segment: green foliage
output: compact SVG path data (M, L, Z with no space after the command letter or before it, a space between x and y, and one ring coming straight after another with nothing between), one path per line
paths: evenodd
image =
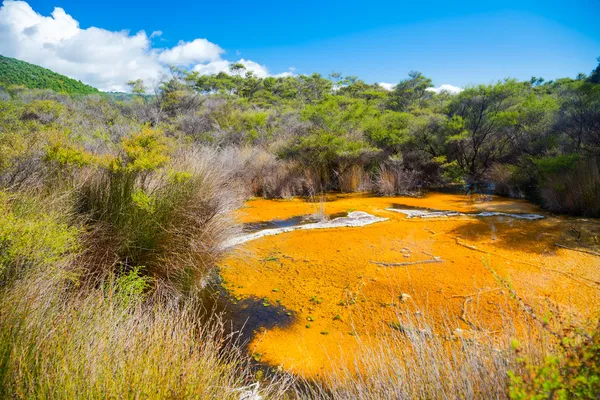
M577 162L580 158L580 156L576 154L567 154L551 157L540 157L533 160L536 167L539 172L542 176L546 174L554 174L568 171L572 169L576 166Z
M74 94L94 94L99 93L98 89L86 85L79 81L72 79L49 70L26 62L0 55L0 84L6 86L17 85L21 85L27 88L45 89L49 89L59 93Z
M523 373L509 372L510 380L509 394L511 399L517 400L532 399L596 399L600 391L600 324L590 336L580 332L575 332L562 338L560 354L546 357L540 365L535 364L525 357L520 357L519 361L523 369ZM520 351L518 344L515 344L516 352Z
M221 251L220 236L228 224L219 225L219 221L227 221L228 215L219 215L217 211L228 198L216 198L217 185L208 174L207 170L194 166L197 161L189 160L182 164L172 159L172 144L161 131L145 127L140 131L123 138L116 157L96 158L98 162L90 175L76 191L77 212L84 217L91 229L88 252L85 256L94 267L104 273L112 273L116 267L131 270L143 265L144 269L139 271L168 284L172 289L183 290L192 289L203 282ZM106 258L108 252L113 258ZM206 234L209 230L213 236Z
M26 104L23 109L22 118L26 120L37 120L43 123L51 123L58 119L65 111L65 107L61 104L52 100L35 100Z
M122 156L113 163L113 168L115 172L122 170L128 173L132 173L155 170L165 165L170 160L170 142L161 131L146 127L139 132L134 134L130 137L123 138L121 146L123 150Z
M396 111L407 111L411 108L419 108L425 105L428 98L432 96L430 91L429 93L427 89L432 87L432 80L423 76L420 72L414 71L409 72L409 79L404 80L395 86L389 97L388 104L389 108Z
M55 133L49 137L45 150L45 161L56 163L61 167L66 167L71 166L79 168L91 164L94 160L94 156L85 150L82 146L75 143L65 134Z
M109 297L111 297L119 304L126 308L130 306L133 303L138 303L142 301L147 297L149 289L152 287L152 279L149 277L144 275L143 272L144 267L135 267L128 271L124 271L119 274L114 281L107 284L107 290Z
M32 268L41 266L50 267L63 260L78 249L78 241L79 229L69 226L61 214L53 211L47 211L38 199L22 197L18 199L12 199L8 193L0 191L0 281L11 278Z
M383 113L365 121L365 133L370 140L379 147L394 152L398 152L403 144L407 143L410 138L410 124L414 117L411 113L399 113L386 110Z

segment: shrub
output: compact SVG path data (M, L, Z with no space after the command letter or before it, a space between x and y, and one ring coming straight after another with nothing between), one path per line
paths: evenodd
M61 104L52 100L35 100L25 105L22 116L23 120L35 120L40 122L43 124L48 124L56 121L65 111L65 107Z
M363 182L365 179L365 174L363 168L359 165L353 165L350 166L344 170L340 173L339 180L340 190L343 192L355 192L359 190L363 187Z
M600 158L592 158L575 161L571 159L558 158L558 160L550 163L537 163L540 173L539 191L544 207L552 211L557 212L577 214L594 217L600 216Z
M218 160L220 169L229 173L245 196L260 196L268 198L288 198L294 196L306 194L311 190L301 166L292 161L282 160L267 151L258 147L229 147L213 155ZM210 150L204 148L205 152Z
M594 332L590 336L576 331L562 337L560 354L547 356L542 364L537 365L526 357L519 357L518 360L521 365L522 373L510 372L510 387L509 392L511 399L519 400L524 399L568 399L572 398L591 399L597 399L600 392L600 322ZM518 342L515 346L518 355L520 351Z
M78 249L78 239L79 229L68 225L65 216L44 206L42 201L22 194L16 198L12 198L7 193L0 191L0 286L34 268L43 267L49 268L64 260Z
M234 226L228 213L236 206L237 196L230 186L226 173L215 168L215 160L198 153L181 151L170 157L168 142L160 132L147 129L122 141L122 150L119 154L84 176L84 181L77 190L77 209L91 228L87 235L86 243L88 250L81 261L91 269L96 276L102 276L113 270L116 265L129 269L144 265L146 272L171 289L186 290L203 286L216 260L223 252L221 243L228 238Z
M382 195L389 196L398 194L407 195L412 195L419 189L421 180L417 171L413 171L405 170L400 159L396 158L392 158L387 163L380 166L380 167L375 186L378 193Z

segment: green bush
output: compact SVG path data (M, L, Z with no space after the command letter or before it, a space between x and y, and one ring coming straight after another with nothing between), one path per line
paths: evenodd
M115 157L105 159L98 168L91 172L77 191L77 210L85 219L90 228L86 242L86 253L83 259L85 264L101 276L111 272L117 265L126 270L145 265L145 272L173 289L186 290L202 285L223 250L222 241L226 239L231 226L227 212L232 194L224 194L221 188L226 184L209 160L202 160L180 153L175 157L171 156L170 143L161 131L146 128L141 132L122 139L121 152Z
M79 247L78 239L79 229L68 225L65 216L55 211L48 210L42 204L42 200L20 196L16 198L12 198L5 192L0 191L0 282L9 280L35 267L52 267L62 261L66 261L67 257L77 251Z
M554 160L543 165L539 184L539 194L543 204L546 208L556 212L576 214L594 217L600 216L600 157L577 160L575 157L559 157Z
M581 158L578 154L569 154L567 155L562 155L551 157L542 157L534 159L534 163L537 168L539 174L541 174L542 178L546 175L566 172L573 169L577 165L577 161Z
M510 382L509 394L511 399L518 400L529 399L533 400L554 399L597 399L600 392L600 323L591 335L576 333L562 338L561 351L558 355L548 356L541 365L536 365L524 357L518 358L522 368L522 373L509 372ZM517 343L516 348L518 354L519 348Z

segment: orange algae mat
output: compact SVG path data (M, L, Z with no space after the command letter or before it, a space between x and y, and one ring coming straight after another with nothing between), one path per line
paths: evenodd
M376 197L368 195L328 195L325 202L317 203L302 200L250 200L238 214L242 223L265 222L321 212L327 215L352 211L363 211L389 220L358 228L348 227L290 232L260 238L240 246L220 265L224 286L240 303L250 302L266 316L254 328L248 350L262 361L307 376L325 375L340 362L351 362L359 344L357 340L377 341L375 333L389 331L391 323L426 315L434 329L438 326L483 335L499 334L514 321L528 318L514 299L514 293L539 313L558 312L563 319L580 324L592 324L600 315L600 255L600 220L553 216L524 201L501 198L432 193L420 198L398 197ZM486 211L541 214L547 218L532 221L504 217L455 216L428 219L408 218L403 214L386 210L394 205L471 213ZM400 266L388 266L395 263L414 263Z

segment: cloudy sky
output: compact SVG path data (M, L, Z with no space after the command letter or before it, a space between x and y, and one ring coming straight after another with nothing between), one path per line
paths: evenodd
M108 0L92 3L79 0L37 0L21 1L3 0L0 9L0 54L40 65L105 90L123 90L125 81L141 78L148 82L155 81L172 65L193 69L201 73L214 73L226 70L229 62L238 61L259 76L340 72L346 75L356 75L369 82L380 82L390 86L405 78L409 70L419 70L432 79L439 89L454 90L469 84L484 83L507 77L527 79L533 75L551 79L591 71L600 55L600 1L571 0L567 9L562 1L468 1L457 3L429 1L405 3L400 2L306 1L287 5L268 1L244 2L234 0L224 3L194 1L169 4L155 0Z

